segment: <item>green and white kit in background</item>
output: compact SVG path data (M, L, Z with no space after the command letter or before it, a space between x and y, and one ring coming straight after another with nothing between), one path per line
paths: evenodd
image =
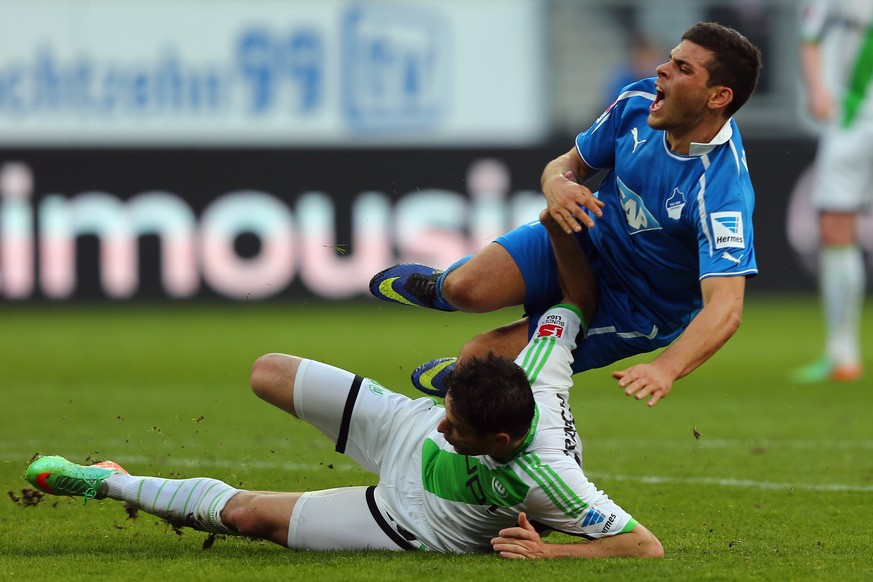
M835 114L822 137L816 165L817 175L814 190L814 201L816 209L837 212L857 212L868 208L873 200L873 150L869 145L873 139L873 0L818 0L804 2L800 29L803 42L820 44L823 73L835 99Z
M581 315L574 306L556 305L540 318L536 333L516 361L528 374L537 408L531 432L505 464L486 456L460 456L436 428L444 416L444 408L429 398L414 399L389 391L376 382L321 363L305 360L299 369L294 388L294 402L298 417L317 427L337 444L337 449L380 477L376 488L354 487L304 494L291 516L288 545L297 548L324 549L378 548L391 549L418 549L449 552L491 551L490 541L503 528L516 526L519 512L525 512L538 530L551 530L594 539L630 531L638 522L588 480L581 467L581 445L569 404L572 354L581 325Z

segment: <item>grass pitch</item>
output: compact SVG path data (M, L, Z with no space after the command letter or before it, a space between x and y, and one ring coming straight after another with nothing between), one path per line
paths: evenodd
M873 394L869 378L853 384L791 385L786 372L818 356L821 342L820 316L815 298L749 297L742 329L718 355L689 377L677 382L670 396L652 409L625 397L608 373L631 362L577 376L571 404L583 439L586 474L659 537L667 552L664 560L509 562L492 555L454 556L412 553L296 552L272 544L237 538L219 538L210 545L206 534L173 528L141 512L132 519L120 503L48 497L31 505L21 474L34 453L60 454L78 462L111 458L135 473L177 477L208 475L250 489L306 490L375 482L374 478L337 453L317 431L258 400L247 388L249 367L257 356L274 350L315 358L376 378L389 387L414 395L408 381L409 371L425 359L454 353L466 337L514 318L514 311L485 315L446 314L365 302L337 304L108 305L38 306L7 303L0 308L0 394L0 483L7 494L0 503L0 578L46 577L71 580L114 579L318 580L525 579L562 580L608 575L620 580L857 580L873 578L869 523L873 517ZM873 370L873 313L867 308L864 343L867 366Z

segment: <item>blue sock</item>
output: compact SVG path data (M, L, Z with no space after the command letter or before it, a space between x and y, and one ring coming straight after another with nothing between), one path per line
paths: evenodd
M451 311L457 310L457 308L450 304L445 298L443 294L443 284L446 276L452 271L464 264L472 258L472 254L460 259L448 267L436 280L436 298L434 302L434 306L442 310Z

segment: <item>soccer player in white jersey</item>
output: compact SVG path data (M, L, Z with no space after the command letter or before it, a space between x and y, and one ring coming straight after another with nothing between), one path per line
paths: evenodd
M576 232L589 258L599 301L590 327L575 354L573 372L606 366L626 357L670 345L655 360L612 373L626 394L654 405L671 391L673 382L701 365L732 336L740 324L746 278L757 274L752 221L754 195L741 138L733 116L754 92L761 67L760 51L737 31L714 23L700 23L688 29L665 63L656 67L657 76L628 85L591 128L577 136L574 148L546 165L541 183L550 213L567 233ZM541 313L559 297L556 269L547 234L539 223L530 223L507 234L471 257L462 259L444 271L422 265L402 264L387 269L373 277L369 290L381 300L451 311L485 312L513 305L524 305L526 318L470 340L460 351L461 359L490 351L512 358L524 347ZM443 358L418 366L412 381L422 391L439 395L443 392L442 378L454 366L455 358ZM596 194L581 183L602 170L605 175Z
M860 322L866 284L866 275L863 254L858 242L858 216L870 207L873 194L873 102L871 98L873 71L873 0L833 1L804 2L801 24L801 61L807 92L809 110L815 118L829 123L819 145L814 186L814 203L819 213L820 242L819 279L825 326L824 354L821 359L795 371L793 377L797 382L852 381L859 379L863 373L860 344Z
M444 407L429 398L412 399L388 390L376 382L319 362L281 354L267 354L254 363L250 385L259 397L319 428L341 451L380 477L377 487L349 487L306 493L241 491L213 478L173 479L131 476L113 461L83 467L56 456L38 458L26 469L27 480L46 493L122 500L179 526L190 526L203 531L265 539L300 550L426 550L457 553L495 551L508 558L586 557L595 558L616 556L661 557L664 551L657 538L587 479L582 469L581 445L569 404L572 352L595 302L577 266L586 260L574 237L564 234L545 210L541 220L550 224L565 300L543 313L535 334L515 363L492 354L482 359L473 358L453 370ZM587 542L545 544L539 532L554 530L583 537Z

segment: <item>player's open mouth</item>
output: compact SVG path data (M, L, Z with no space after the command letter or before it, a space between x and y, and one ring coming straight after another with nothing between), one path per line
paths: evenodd
M656 97L650 107L650 112L656 111L662 107L665 97L664 93L660 89L656 89Z

